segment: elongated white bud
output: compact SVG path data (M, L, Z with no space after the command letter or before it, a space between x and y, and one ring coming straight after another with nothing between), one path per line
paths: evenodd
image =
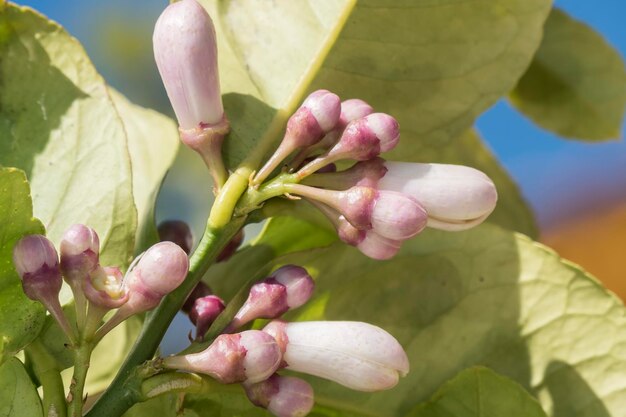
M322 321L286 323L274 320L263 329L276 339L284 352L283 359L288 369L313 375L328 379L355 390L372 392L389 389L396 385L400 376L405 376L409 370L408 358L402 347L394 337L378 327L363 322L338 322Z
M472 227L481 222L494 210L497 200L497 192L494 184L490 178L479 170L465 166L441 164L424 164L386 161L385 165L389 171L377 182L380 189L391 190L404 193L413 197L425 208L429 216L428 226L449 230L462 230Z
M224 113L220 91L219 78L217 66L217 51L215 30L211 18L202 6L195 0L183 0L169 5L163 12L156 23L153 38L154 56L169 98L178 120L181 129L186 130L206 125L214 125L222 121Z

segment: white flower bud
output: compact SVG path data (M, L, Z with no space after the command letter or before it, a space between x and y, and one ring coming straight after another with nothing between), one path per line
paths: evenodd
M449 230L463 230L476 225L486 218L494 210L497 199L497 192L494 184L490 178L480 171L473 168L459 165L435 164L424 164L386 161L385 165L388 171L378 182L379 189L396 191L412 196L427 210L429 218L428 226Z
M400 376L405 376L409 370L408 358L402 347L395 338L382 329L367 323L342 321L338 322L324 321L286 323L273 321L264 330L275 338L283 350L283 359L288 369L313 375L328 379L355 390L371 392L389 389L396 385Z

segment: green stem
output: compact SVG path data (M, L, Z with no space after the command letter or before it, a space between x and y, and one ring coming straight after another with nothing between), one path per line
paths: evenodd
M65 396L63 382L60 375L60 371L55 360L48 352L38 339L29 345L26 350L26 354L33 364L33 369L43 389L43 401L44 415L47 416L67 417L67 405L65 400Z
M86 416L93 417L109 417L120 416L136 402L141 400L141 385L143 378L137 371L137 367L153 357L164 335L172 320L181 307L188 295L193 289L225 246L239 230L245 221L245 217L237 217L223 228L215 229L208 226L202 239L190 260L190 269L186 280L174 291L166 296L156 309L148 315L139 336L132 349L111 385Z
M143 402L161 395L173 393L182 393L197 394L210 392L215 385L219 384L212 379L207 377L202 377L195 374L175 372L167 372L145 379L141 386L142 397Z
M74 371L70 388L70 392L69 417L81 417L84 403L84 389L91 356L92 348L91 344L83 342L82 344L75 349Z

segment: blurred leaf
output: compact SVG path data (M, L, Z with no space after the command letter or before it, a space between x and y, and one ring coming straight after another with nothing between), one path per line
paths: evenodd
M521 111L542 127L563 136L577 139L598 140L619 138L621 125L626 107L626 68L618 51L608 44L600 34L585 24L573 19L560 9L553 9L546 23L544 38L538 51L530 67L521 79L511 96L512 103Z
M509 379L501 376L486 368L476 367L461 372L441 387L430 401L415 408L405 417L454 417L458 416L469 417L546 417L537 400L527 393L520 385Z
M30 379L21 362L12 357L9 361L0 366L0 417L43 417L42 405L38 394L36 388Z
M32 202L30 196L30 190L24 172L13 168L0 168L0 225L0 364L8 357L16 353L32 341L40 332L45 320L45 311L42 305L27 298L23 292L21 282L12 262L13 247L22 236L29 234L44 234L45 231L40 221L32 217Z
M159 241L154 216L154 205L163 179L175 159L179 144L177 124L169 118L155 111L138 106L131 103L117 91L110 89L111 96L122 119L128 140L128 147L132 164L132 173L133 195L138 214L139 223L137 231L136 242L137 252L142 252L150 245Z
M552 3L548 0L498 0L463 2L443 2L431 0L381 0L294 2L288 0L261 2L202 0L216 23L220 55L220 76L222 81L226 110L234 130L224 144L231 166L242 159L262 135L277 140L288 117L303 99L304 94L314 88L327 88L346 98L361 97L378 109L399 118L403 133L399 154L411 148L417 139L429 143L447 142L469 128L479 114L512 89L530 61L539 44L543 25Z
M177 406L178 394L165 394L141 403L137 403L126 412L122 417L146 417L150 416L167 417L179 417Z
M516 381L538 397L551 417L611 417L626 409L626 312L621 302L587 274L527 237L487 224L469 231L454 233L429 230L406 243L398 256L390 261L380 262L366 258L355 249L339 243L329 247L283 256L278 262L303 265L316 277L316 295L308 304L287 315L290 320L355 320L373 323L389 331L403 344L411 361L411 372L394 389L376 394L355 392L317 378L307 378L315 387L317 406L315 415L334 416L402 416L432 395L439 386L462 370L475 365L485 365ZM236 284L237 276L229 273L237 267L235 261L220 271L230 279L210 281L217 293Z

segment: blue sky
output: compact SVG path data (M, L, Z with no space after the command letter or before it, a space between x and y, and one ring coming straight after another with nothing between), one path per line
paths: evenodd
M523 193L536 212L540 225L546 230L581 212L597 210L598 202L626 202L626 142L620 141L597 144L591 144L561 139L537 127L502 101L485 113L477 122L478 128L489 145L520 186ZM107 39L94 39L93 24L103 11L123 8L125 17L149 22L155 20L166 1L144 0L111 0L104 2L93 0L23 0L18 3L32 6L63 25L83 42L97 66L115 86L115 79L109 75L107 64L94 51ZM626 0L604 0L600 2L585 0L558 0L554 3L576 18L584 21L603 34L608 41L624 55L626 48L626 32L623 21L626 14ZM622 128L622 138L625 132Z

